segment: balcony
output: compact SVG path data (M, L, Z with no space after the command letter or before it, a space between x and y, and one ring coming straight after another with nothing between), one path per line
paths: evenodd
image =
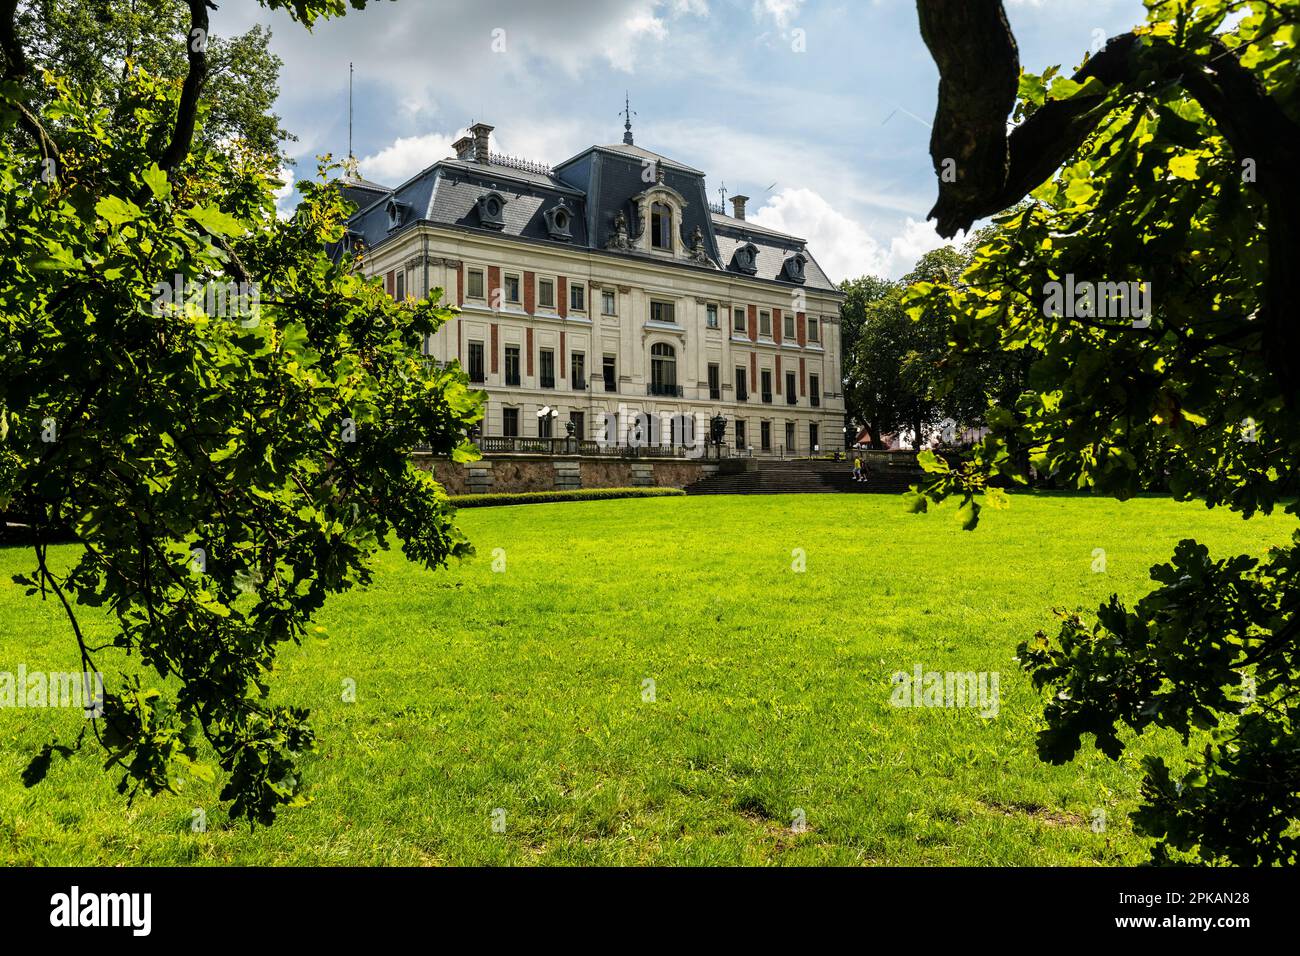
M673 384L652 382L647 385L647 395L651 396L681 398L684 396L684 387Z

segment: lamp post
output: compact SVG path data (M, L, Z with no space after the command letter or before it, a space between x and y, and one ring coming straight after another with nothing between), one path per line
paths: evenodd
M539 438L541 429L541 422L545 420L552 422L559 417L559 411L547 405L538 410L537 415L539 422ZM549 438L552 444L552 453L554 449L554 432L553 427L548 429L550 433L547 437Z

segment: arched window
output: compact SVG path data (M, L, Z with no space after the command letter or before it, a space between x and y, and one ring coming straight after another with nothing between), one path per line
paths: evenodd
M651 377L650 390L652 395L677 397L675 352L674 347L666 343L657 343L651 346Z
M657 202L652 204L651 213L651 244L653 248L672 249L671 235L672 217L672 208L665 203Z

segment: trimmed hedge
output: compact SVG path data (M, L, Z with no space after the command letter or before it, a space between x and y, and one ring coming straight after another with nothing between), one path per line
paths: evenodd
M598 488L550 491L476 494L451 496L450 500L456 507L462 508L573 501L607 500L611 499L680 496L686 494L682 489L662 487L640 487L636 488Z

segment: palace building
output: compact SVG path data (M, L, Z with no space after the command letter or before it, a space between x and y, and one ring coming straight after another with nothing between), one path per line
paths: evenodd
M459 363L488 396L482 439L575 439L628 443L635 419L648 423L649 434L635 438L671 448L706 441L715 419L725 419L724 445L730 454L799 455L842 447L844 419L841 373L839 310L844 297L821 270L803 240L745 221L745 196L731 196L732 214L708 203L704 173L634 144L629 121L621 144L590 147L552 168L490 152L491 126L479 123L453 145L454 156L439 160L400 186L387 188L349 171L341 186L357 207L343 244L361 251L365 273L383 276L389 294L401 299L439 288L460 313L424 344L433 361Z

